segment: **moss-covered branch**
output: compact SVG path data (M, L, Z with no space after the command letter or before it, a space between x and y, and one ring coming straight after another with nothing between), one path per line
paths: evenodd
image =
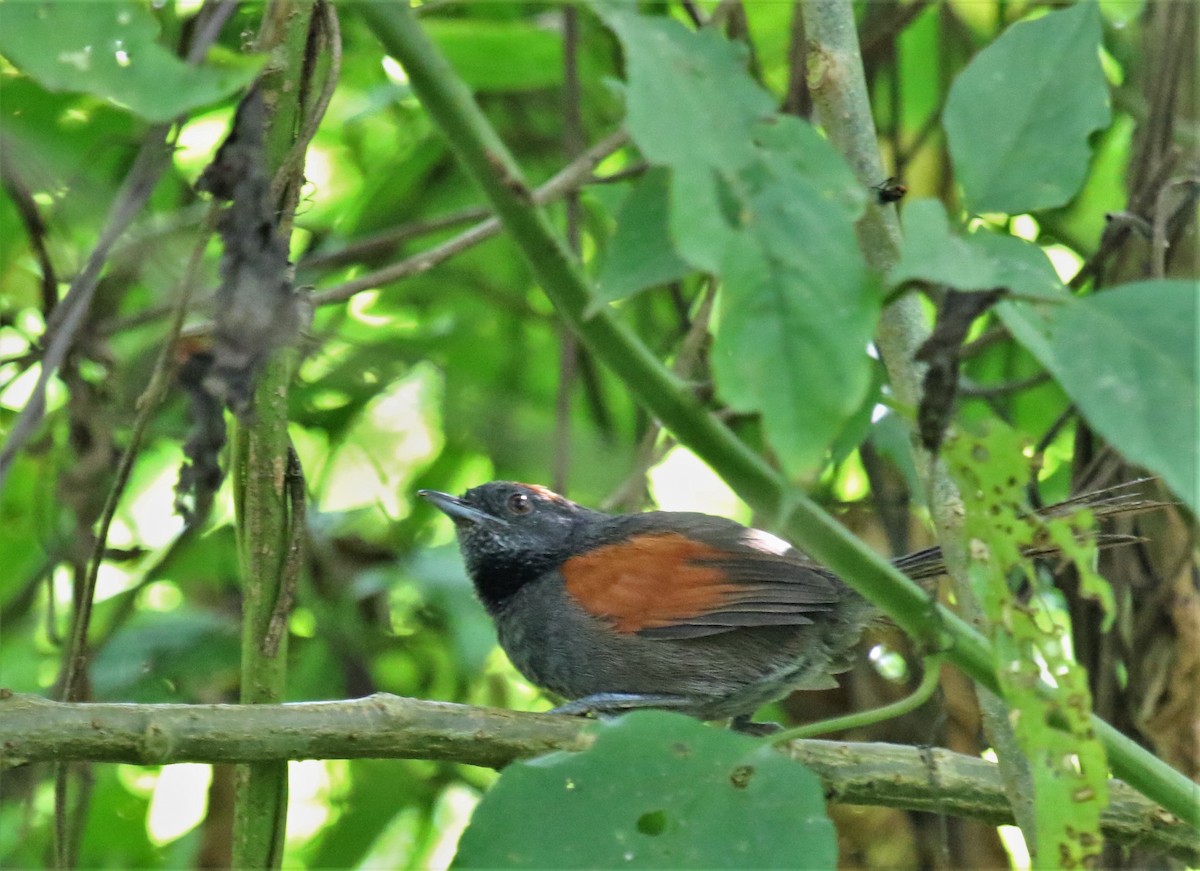
M259 763L311 758L410 758L442 760L491 767L557 750L580 751L591 744L587 721L558 715L526 713L410 699L384 694L346 701L248 705L199 705L68 703L0 692L0 768L25 762L82 760L138 764L201 763ZM832 802L939 812L998 825L1013 822L999 775L993 763L940 749L927 750L891 744L804 740L788 744L789 755L815 770ZM1113 800L1104 817L1104 834L1116 842L1151 847L1194 862L1200 855L1191 829L1122 783L1113 782Z

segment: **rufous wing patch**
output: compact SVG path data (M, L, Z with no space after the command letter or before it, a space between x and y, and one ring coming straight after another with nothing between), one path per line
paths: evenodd
M713 563L729 556L727 552L716 549L677 533L655 533L636 536L623 541L603 546L565 561L562 569L568 591L587 612L609 619L618 632L629 633L669 626L708 613L719 611L735 597L741 585L728 580L727 571Z

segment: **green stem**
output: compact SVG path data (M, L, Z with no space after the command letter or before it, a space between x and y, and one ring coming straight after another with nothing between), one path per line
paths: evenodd
M945 650L949 659L984 687L997 690L990 644L960 617L932 602L926 593L883 558L866 547L806 496L797 492L705 408L691 394L605 306L598 305L578 265L570 258L540 210L530 201L529 190L515 162L453 70L422 31L411 9L402 3L369 2L356 7L388 51L401 62L419 99L447 138L464 167L482 189L561 316L576 330L582 342L620 378L632 395L682 442L715 469L750 505L767 516L781 518L780 526L790 538L892 617L895 622L928 650ZM1200 825L1200 815L1193 801L1191 782L1122 736L1105 732L1111 742L1124 742L1126 752L1110 754L1125 765L1136 759L1129 779L1173 812Z
M286 354L268 364L256 396L253 424L237 426L234 452L236 524L242 581L241 700L244 705L282 702L286 688L287 632L272 645L265 645L282 595L289 529L284 461L287 449L287 386L291 376ZM280 867L287 805L287 765L278 761L239 765L235 775L235 804L233 854L233 867L272 868Z
M287 670L286 612L290 604L288 557L294 537L288 487L288 388L296 358L295 352L285 350L268 363L258 385L250 423L239 423L234 440L233 470L238 554L242 580L241 700L242 704L275 704L285 698ZM299 102L315 0L276 0L266 6L259 38L259 49L277 51L284 62L264 73L258 84L270 114L264 137L265 163L271 174L281 169L295 143L305 108ZM241 868L279 868L282 862L288 795L287 762L274 761L238 765L235 775L235 801L232 864ZM288 169L275 186L281 218L277 233L288 236L303 169L302 165Z
M936 655L925 658L922 681L912 693L894 702L869 710L827 719L793 728L771 736L766 739L770 744L779 744L794 740L809 739L820 735L862 728L902 716L918 708L932 697L939 685L942 655Z

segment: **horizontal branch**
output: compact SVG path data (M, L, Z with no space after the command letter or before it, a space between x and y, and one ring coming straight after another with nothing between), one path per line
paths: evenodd
M62 703L0 690L0 768L36 761L79 761L165 764L182 762L239 763L293 759L406 758L431 759L500 768L512 761L558 750L585 750L592 741L586 720L550 714L528 713L419 700L380 694L354 700L257 705ZM881 806L946 814L995 825L1013 821L995 764L949 751L879 743L802 740L788 744L788 755L810 767L822 781L827 798L835 803ZM1160 850L1193 862L1200 857L1190 828L1120 781L1111 782L1111 803L1103 818L1103 834L1114 841Z

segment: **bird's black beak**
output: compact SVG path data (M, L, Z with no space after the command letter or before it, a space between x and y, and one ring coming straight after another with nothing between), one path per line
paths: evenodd
M431 490L419 490L418 494L448 516L456 523L504 523L503 520L470 505L460 498L443 492Z

